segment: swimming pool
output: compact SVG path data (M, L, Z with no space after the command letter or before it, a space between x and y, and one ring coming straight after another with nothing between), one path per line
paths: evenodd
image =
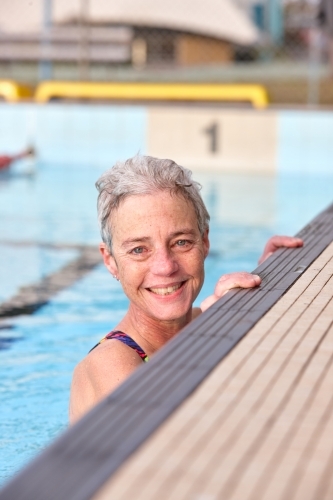
M99 266L68 288L59 293L47 304L32 315L9 318L0 323L0 376L1 406L0 429L0 478L2 483L54 438L67 424L67 410L70 380L73 368L101 336L111 329L123 315L127 305L119 284L111 278L103 266ZM35 175L27 174L21 166L9 177L0 179L1 249L1 270L0 291L1 301L8 299L20 287L39 280L77 257L77 245L97 245L99 239L95 211L96 195L94 184L102 169L95 167L39 163ZM236 270L253 270L266 239L274 233L294 234L333 199L333 177L328 175L317 176L306 174L270 176L197 173L194 177L202 183L204 199L211 214L211 253L206 262L206 281L198 300L210 293L217 276Z

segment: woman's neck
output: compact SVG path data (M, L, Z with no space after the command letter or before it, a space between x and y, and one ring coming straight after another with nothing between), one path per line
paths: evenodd
M121 322L115 327L132 337L149 356L158 350L172 338L185 326L192 320L192 310L188 311L186 316L176 320L164 321L160 321L145 315L130 306L129 310Z

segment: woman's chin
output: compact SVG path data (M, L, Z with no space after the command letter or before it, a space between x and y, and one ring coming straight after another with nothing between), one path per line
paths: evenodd
M192 301L186 301L182 302L178 301L168 302L166 301L162 303L156 304L151 308L152 316L159 319L161 321L175 321L184 320L192 307Z

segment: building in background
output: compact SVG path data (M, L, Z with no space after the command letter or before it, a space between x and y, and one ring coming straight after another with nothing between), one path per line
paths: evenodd
M28 61L45 60L69 62L84 59L91 63L97 62L109 64L128 64L132 62L135 67L172 65L183 66L222 63L233 61L236 48L252 46L258 41L258 33L254 24L246 13L231 0L170 0L166 3L161 0L95 0L91 1L39 0L32 2L25 0L2 0L0 9L7 14L0 17L0 60L14 59ZM44 18L48 11L48 19Z
M152 65L173 64L184 66L190 65L228 62L233 60L235 46L249 46L255 44L258 40L258 33L250 18L231 0L169 0L166 5L165 0L118 0L110 2L105 0L100 0L87 3L87 17L91 25L110 26L124 26L132 28L134 33L132 53L135 65L144 64ZM55 22L64 23L78 19L80 14L61 0L62 4L55 16Z
M10 78L34 84L40 80L51 79L171 81L253 82L265 85L272 103L296 104L321 102L326 105L333 104L333 92L329 59L331 34L324 23L326 36L321 36L318 24L319 0L171 0L167 2L160 0L0 0L0 78ZM323 0L324 10L333 6L333 0ZM325 23L329 16L322 14L319 18Z

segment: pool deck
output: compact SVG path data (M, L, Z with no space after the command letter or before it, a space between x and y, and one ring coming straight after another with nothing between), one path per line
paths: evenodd
M42 500L127 499L260 500L315 500L333 498L333 276L333 204L298 233L305 241L304 248L279 250L254 271L262 276L262 284L259 289L231 291L193 322L101 403L60 437L0 491L0 500Z

